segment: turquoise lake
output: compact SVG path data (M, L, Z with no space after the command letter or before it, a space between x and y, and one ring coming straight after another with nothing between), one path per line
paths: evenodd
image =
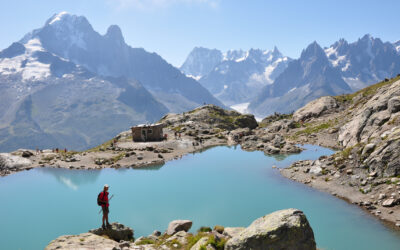
M314 231L319 249L400 249L400 234L387 229L379 221L360 209L328 194L314 190L306 186L284 178L272 166L284 167L299 159L316 159L323 155L332 154L331 150L315 146L306 145L307 150L296 155L273 157L266 156L261 152L246 152L237 147L216 147L200 153L185 156L179 160L167 162L164 166L141 169L67 170L63 169L41 168L26 171L0 178L0 212L1 216L0 229L0 249L42 249L53 239L64 234L79 234L101 225L101 216L96 202L97 196L105 183L110 184L110 193L115 195L110 204L110 221L117 221L135 229L135 237L148 235L155 230L164 231L171 220L178 219L189 219L193 221L192 232L203 226L213 226L217 224L227 226L247 226L255 219L276 210L288 208L297 208L304 211Z

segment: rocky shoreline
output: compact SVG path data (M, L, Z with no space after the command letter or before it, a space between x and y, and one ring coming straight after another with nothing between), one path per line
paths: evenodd
M203 151L211 147L225 145L234 145L241 144L244 150L262 150L267 154L278 154L297 153L302 150L293 143L286 143L285 139L278 134L265 137L254 134L255 129L258 125L253 115L243 115L234 111L227 111L213 105L207 105L187 113L181 114L171 114L167 115L159 121L167 125L164 131L168 139L160 142L133 142L130 130L121 133L109 141L97 147L81 152L59 150L57 151L48 149L37 152L33 150L21 149L11 153L0 153L0 176L8 175L13 173L38 167L45 167L75 169L131 168L138 168L164 164L167 161L178 159L184 155ZM176 136L177 132L181 136Z
M257 219L246 228L242 227L227 227L216 225L213 229L204 226L198 229L196 233L187 232L191 229L192 221L188 220L175 220L169 223L168 227L163 234L156 230L147 237L134 238L134 230L119 223L112 223L109 228L104 229L100 228L91 230L87 233L76 235L69 235L61 236L49 243L45 250L66 249L97 249L128 250L132 249L143 250L168 249L175 249L200 250L204 249L215 250L220 250L224 249L228 250L251 249L255 250L276 249L292 249L315 250L316 246L313 231L306 217L302 211L295 209L285 209L269 214Z

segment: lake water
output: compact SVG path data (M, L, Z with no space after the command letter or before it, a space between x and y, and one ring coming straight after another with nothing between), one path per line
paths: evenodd
M194 223L191 231L197 230L200 226L213 226L217 224L228 226L247 226L255 219L276 210L288 208L297 208L304 211L314 231L318 247L324 249L400 249L400 235L384 227L379 221L358 208L332 196L284 178L272 166L283 167L298 159L316 159L320 156L333 153L329 150L315 146L306 146L307 150L299 154L286 157L269 157L260 152L246 152L237 147L217 147L198 154L185 156L179 160L168 162L162 167L139 169L72 170L43 168L21 172L0 179L0 249L42 249L53 239L61 235L83 233L101 225L101 216L96 202L97 196L106 182L110 185L110 193L116 195L110 203L110 220L119 222L134 228L136 237L149 234L156 229L162 231L166 229L169 222L175 219L191 219Z

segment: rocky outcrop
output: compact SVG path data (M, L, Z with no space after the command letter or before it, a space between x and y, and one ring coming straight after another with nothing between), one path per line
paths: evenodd
M101 249L108 250L121 249L119 243L113 240L109 239L90 233L84 233L77 235L69 235L61 236L54 240L49 243L45 249L46 250L66 249L70 250L83 249Z
M386 131L391 128L389 121L395 121L399 118L400 104L400 81L397 81L387 87L383 87L377 90L375 94L363 105L355 110L355 115L351 118L349 122L342 126L339 132L339 141L342 143L343 147L348 147L356 145L358 143L368 143L369 138L379 137Z
M0 153L0 170L6 169L11 170L26 168L26 167L30 167L32 163L30 160L24 157L19 156L10 154L11 153Z
M303 107L297 110L293 115L293 120L298 122L299 121L308 119L314 117L318 117L323 114L325 113L332 112L334 108L337 108L338 106L336 99L330 96L324 96L312 101Z
M381 141L377 147L373 146L376 144L368 144L364 147L362 155L367 156L363 163L368 167L370 173L375 172L380 176L387 177L396 176L400 175L400 127L395 127L386 133L385 132L384 140ZM377 139L380 140L380 138Z
M192 221L188 220L174 220L169 223L168 228L166 232L168 235L172 235L180 231L185 231L185 232L189 231L192 225Z
M250 151L255 150L262 150L266 155L285 154L299 153L303 150L293 143L289 143L282 135L274 133L268 133L268 131L258 131L254 134L240 136L235 140L240 142L242 149Z
M158 230L146 237L141 237L134 241L133 238L133 230L118 223L113 223L111 228L106 230L99 229L91 230L87 233L76 235L71 235L61 236L49 243L45 250L62 249L107 249L120 250L139 249L144 250L167 249L189 249L193 250L208 249L245 249L315 249L315 244L313 232L303 212L295 209L286 209L269 214L254 221L248 228L215 226L214 230L204 231L198 231L197 236L187 232L191 227L192 222L187 220L176 220L171 222L168 227L165 234L161 234Z
M248 128L252 129L256 128L258 124L253 115L247 114L242 114L236 111L230 110L226 110L217 106L209 104L211 105L205 105L188 112L181 114L169 114L163 117L160 121L168 126L171 125L177 126L181 124L184 124L196 122L198 124L202 125L215 127L223 129L232 130L239 128Z
M262 250L273 249L316 249L316 245L313 232L306 217L301 210L293 209L285 209L269 214L254 221L251 225L228 241L225 246L225 250L242 249Z
M104 229L100 228L90 230L89 232L100 236L104 236L105 235L111 239L118 242L123 241L129 241L134 240L134 230L121 224L117 222L115 222L111 224L109 228Z

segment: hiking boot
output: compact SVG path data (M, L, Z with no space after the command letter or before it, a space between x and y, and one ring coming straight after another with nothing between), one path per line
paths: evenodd
M106 224L107 228L111 228L111 225L108 223Z
M106 228L106 227L103 223L102 228L104 231Z

